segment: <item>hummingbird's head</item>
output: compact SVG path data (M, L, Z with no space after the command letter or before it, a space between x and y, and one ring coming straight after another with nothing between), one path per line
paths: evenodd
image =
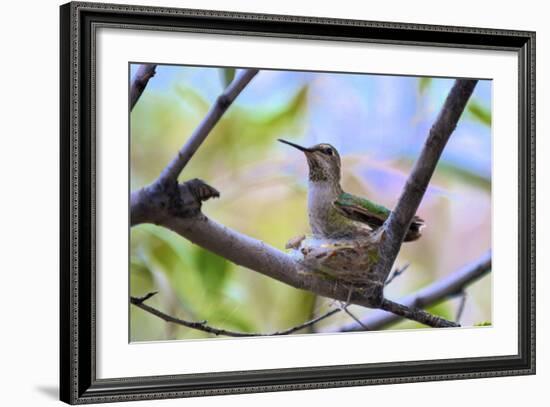
M327 181L332 181L339 182L341 175L341 161L337 150L332 145L325 143L318 144L308 148L289 142L285 140L279 139L280 142L287 144L305 153L309 168L309 179L314 182Z

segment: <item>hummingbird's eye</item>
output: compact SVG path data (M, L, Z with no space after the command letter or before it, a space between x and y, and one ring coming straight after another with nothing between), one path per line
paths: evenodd
M324 149L323 152L328 155L331 156L333 155L333 151L332 148L328 147Z

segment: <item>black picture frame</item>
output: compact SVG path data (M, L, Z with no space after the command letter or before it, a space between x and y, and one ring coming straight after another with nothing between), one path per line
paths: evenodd
M60 6L60 147L61 151L60 180L61 185L60 206L60 397L62 401L73 404L305 389L531 374L535 373L535 32L304 17L237 13L228 12L73 2ZM95 316L95 220L94 85L94 50L92 46L96 26L115 26L135 30L180 30L213 33L342 41L357 41L409 45L450 47L489 50L504 50L517 52L519 59L519 166L518 170L519 184L519 287L519 353L514 355L430 361L394 362L359 365L292 368L285 369L105 379L96 379Z

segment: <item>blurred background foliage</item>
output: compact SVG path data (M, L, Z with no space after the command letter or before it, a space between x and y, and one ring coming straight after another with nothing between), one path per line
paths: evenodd
M206 202L202 209L207 215L228 226L281 249L290 238L309 232L306 211L307 166L303 155L277 142L278 137L306 145L324 142L332 143L343 156L343 187L350 192L366 196L391 208L395 203L433 122L454 80L449 79L374 75L262 70L236 100L184 170L181 180L199 177L220 190L222 198ZM192 244L166 229L152 225L141 225L131 229L130 294L139 297L151 291L160 292L147 303L174 316L191 320L204 320L216 327L249 332L271 332L299 324L325 311L332 301L288 286L233 264ZM428 224L421 240L403 246L396 265L410 264L410 268L387 287L388 298L397 299L435 281L474 260L491 247L491 81L480 81L455 132L448 143L418 213ZM131 113L131 190L142 187L155 179L200 122L215 99L235 75L236 69L161 65ZM205 338L208 334L167 323L135 307L130 307L130 341L141 341ZM467 288L467 300L461 322L465 325L481 324L491 320L491 274ZM434 306L430 311L454 320L460 300L453 298ZM341 312L312 329L320 329L349 322L350 318ZM418 328L419 324L407 321L392 325L389 329ZM352 306L351 311L358 317L370 310ZM130 77L134 75L138 65L131 65Z

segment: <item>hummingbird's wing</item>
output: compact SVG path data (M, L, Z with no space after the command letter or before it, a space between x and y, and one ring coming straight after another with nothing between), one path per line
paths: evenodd
M334 203L334 205L339 212L348 218L356 221L368 224L371 228L375 229L381 226L388 217L390 213L390 210L369 200L344 192L338 198Z
M370 228L375 229L381 227L392 211L367 199L343 192L333 204L338 211L343 215L352 220L367 224ZM410 241L418 239L421 234L421 230L425 225L423 220L415 215L404 241Z

